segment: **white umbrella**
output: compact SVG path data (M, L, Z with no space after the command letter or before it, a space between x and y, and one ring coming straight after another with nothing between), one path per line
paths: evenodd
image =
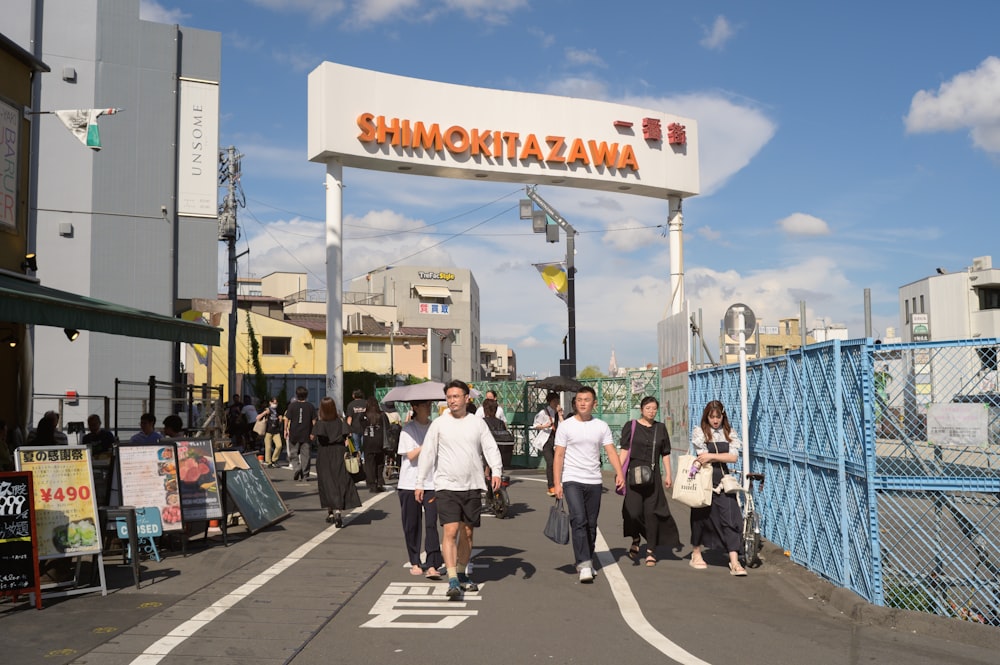
M431 401L443 401L445 397L445 383L430 381L417 384L398 386L391 389L382 399L382 404L390 404L396 402ZM479 397L479 391L472 389L470 395L474 398Z

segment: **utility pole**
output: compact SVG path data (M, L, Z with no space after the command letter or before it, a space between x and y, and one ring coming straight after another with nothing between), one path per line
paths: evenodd
M220 152L220 164L219 183L226 186L226 193L219 213L219 241L227 243L228 255L228 296L231 306L228 325L228 380L230 401L236 393L236 332L238 323L237 280L237 265L236 242L238 234L237 215L237 208L245 203L240 182L240 161L242 157L233 145Z
M574 263L576 231L557 211L536 192L536 186L526 186L526 195L530 201L537 205L541 210L532 212L529 216L525 217L531 206L524 201L521 207L521 217L533 219L533 231L537 233L546 233L547 242L559 242L558 228L562 228L566 235L567 311L568 315L568 333L564 345L564 358L560 363L560 376L575 377L577 373L576 347L575 300L575 268ZM546 218L551 219L554 224L548 224Z

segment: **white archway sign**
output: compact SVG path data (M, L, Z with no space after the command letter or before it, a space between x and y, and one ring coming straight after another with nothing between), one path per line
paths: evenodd
M680 200L699 193L698 138L696 121L653 110L592 100L472 87L409 78L325 62L310 73L308 80L308 158L326 164L327 328L327 393L343 409L342 244L343 167L349 167L441 177L574 187L662 198L670 200L671 313L679 312L683 301Z

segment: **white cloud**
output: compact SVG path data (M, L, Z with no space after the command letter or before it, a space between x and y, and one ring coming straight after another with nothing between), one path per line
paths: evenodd
M342 11L345 5L344 0L251 0L254 4L280 12L285 11L304 13L310 16L314 21L323 22L331 16Z
M607 224L607 232L603 234L602 241L608 247L621 252L629 252L646 247L651 243L655 241L660 232L658 228L647 228L649 224L644 224L632 218L617 221Z
M701 181L701 193L705 195L716 191L731 177L749 164L777 132L777 125L761 110L754 105L737 103L734 99L721 93L706 92L662 97L628 97L622 102L697 119Z
M555 44L556 40L555 36L546 32L538 27L533 26L528 28L528 33L538 39L540 45L543 49L548 48Z
M695 233L706 240L711 241L718 240L722 235L720 232L706 225L707 226L699 226L695 228Z
M701 46L711 50L721 50L728 41L734 36L736 31L725 17L720 15L716 18L711 27L704 30L705 36L699 42Z
M290 66L293 71L301 73L310 71L322 63L324 58L322 56L306 53L299 50L280 50L276 49L272 51L273 58L279 63Z
M549 94L586 99L595 99L600 100L607 99L608 93L607 86L605 82L595 78L579 77L568 77L550 82L544 91Z
M595 49L584 50L570 47L565 50L566 59L569 64L577 66L592 66L605 67L607 66L601 57L597 54Z
M363 26L370 25L394 19L402 18L418 9L420 5L420 0L363 0L354 4L352 12L352 18L355 23Z
M903 119L908 133L928 133L969 128L971 137L975 146L987 152L1000 152L1000 58L990 55L976 69L960 73L940 85L937 91L925 90L918 91L912 99L909 114Z
M823 220L808 214L802 213L794 213L782 219L777 222L778 227L785 232L792 235L813 236L828 235L830 231L828 224Z
M155 0L140 0L140 19L147 21L168 24L179 24L190 15L177 8L166 8Z
M470 19L484 20L489 23L504 24L508 22L510 14L528 6L527 0L442 0L446 8L463 12Z

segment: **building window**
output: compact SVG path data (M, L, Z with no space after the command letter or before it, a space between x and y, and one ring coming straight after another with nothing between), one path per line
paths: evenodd
M386 344L383 342L358 342L358 353L378 353L380 354L385 353Z
M455 338L453 342L453 345L461 345L461 330L456 329L455 331L454 329L454 336Z
M924 295L920 295L919 298L920 309L920 313L925 313L925 306Z
M1000 289L996 288L978 288L979 304L979 309L981 310L1000 309Z
M422 364L426 364L428 360L428 352L426 348L424 348L423 350L422 348L421 359Z
M911 315L910 308L910 301L905 299L904 303L905 307L905 323L908 324L911 322L910 313Z
M766 356L771 357L780 355L784 353L784 348L779 345L766 345L765 350Z
M447 355L443 355L443 372L451 372L451 358Z
M261 347L264 355L290 355L291 343L291 338L287 337L265 337L262 337Z

